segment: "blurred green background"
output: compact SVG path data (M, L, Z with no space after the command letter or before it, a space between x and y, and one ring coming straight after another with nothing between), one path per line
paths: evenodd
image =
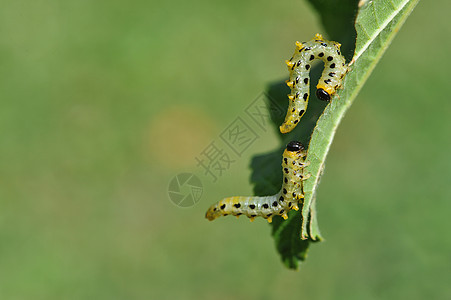
M261 219L251 223L246 219L223 218L211 223L204 219L204 212L212 203L228 195L252 195L249 164L252 156L273 150L279 144L275 130L265 133L214 182L202 175L195 159L271 83L288 77L284 60L291 56L295 40L308 40L317 32L324 32L313 8L301 1L167 1L3 1L0 5L0 299L265 299L294 297L302 299L451 299L451 252L451 188L451 110L449 76L451 45L449 19L450 1L422 1L396 37L339 127L318 193L319 226L326 241L312 246L299 272L287 270L279 260L267 223ZM195 172L202 179L204 190L201 200L194 207L182 209L170 202L167 192L169 180L181 172Z

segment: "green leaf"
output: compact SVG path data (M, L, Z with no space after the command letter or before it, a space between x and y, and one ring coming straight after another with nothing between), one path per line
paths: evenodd
M351 105L358 93L405 20L419 0L378 0L380 1L367 1L367 4L360 8L356 21L357 36L355 54L350 64L351 70L345 78L342 91L341 89L324 111L317 123L309 143L307 160L312 164L307 169L313 176L304 183L305 201L301 214L306 217L310 212L310 204L318 186L320 178L324 168L325 160L337 128L344 115ZM304 216L300 238L305 239L309 238L308 227L308 222Z
M350 70L344 80L343 89L338 91L331 101L326 107L312 95L308 110L294 131L285 135L280 135L281 141L279 149L271 153L254 157L252 163L253 172L252 180L255 184L254 191L257 195L276 193L280 187L281 178L280 159L283 148L289 140L298 140L308 146L307 160L311 165L305 169L312 177L304 182L305 201L301 212L290 212L289 219L284 221L278 218L274 218L272 233L278 250L286 266L293 269L298 267L299 261L305 259L309 243L322 240L317 223L315 204L315 195L324 167L327 154L338 126L344 115L351 105L358 93L394 37L419 0L361 0L355 24L355 29L357 33L354 55L350 65ZM339 3L350 9L350 4L354 5L356 1L350 0L344 1L325 0L317 2L312 0L313 7L321 8L322 21L331 19L331 7ZM270 86L268 93L271 98L270 105L281 105L286 108L286 94L290 91L281 83ZM348 27L342 24L332 25L326 22L325 29L332 30L334 36L348 35L338 42L348 39L351 34ZM274 127L276 131L284 119L273 117ZM320 68L314 68L311 75L319 77ZM342 12L342 16L349 18L353 15L348 12ZM343 17L338 21L346 23L352 21ZM341 28L341 32L335 28Z

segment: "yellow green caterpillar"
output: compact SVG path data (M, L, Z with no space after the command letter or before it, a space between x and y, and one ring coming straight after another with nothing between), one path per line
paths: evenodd
M289 143L284 151L282 164L283 172L283 182L281 190L276 194L271 196L257 197L229 197L222 200L211 206L207 211L206 218L211 221L221 216L233 215L238 217L245 214L252 222L257 215L265 218L268 222L272 222L273 216L280 215L285 219L289 218L287 212L293 209L298 210L304 199L303 185L303 181L310 176L304 174L304 168L308 165L305 161L307 153L302 143L295 141Z
M316 95L321 100L329 101L337 89L341 87L342 81L348 69L344 58L340 52L340 43L325 40L319 33L312 40L304 43L296 42L296 49L294 55L286 63L290 72L289 80L287 80L287 85L291 88L291 92L288 96L289 100L289 106L284 122L280 127L280 133L287 133L293 130L305 112L307 107L309 96L310 73L311 65L315 60L319 59L323 61L325 65L322 75L317 85Z

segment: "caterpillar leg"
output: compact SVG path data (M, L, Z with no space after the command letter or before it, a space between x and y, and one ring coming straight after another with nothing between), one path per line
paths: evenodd
M311 173L307 173L309 174L304 175L302 179L300 180L304 181L307 180L312 176Z
M310 166L311 162L309 161L304 163L303 162L303 166L304 168Z

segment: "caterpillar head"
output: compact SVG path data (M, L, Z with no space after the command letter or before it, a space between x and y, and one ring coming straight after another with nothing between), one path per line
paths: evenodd
M331 97L329 93L327 92L322 88L318 88L316 92L316 95L319 100L328 101L330 101Z
M307 152L304 147L303 144L298 141L292 141L288 143L284 152L284 157L290 157L296 160L304 158L307 154Z
M305 150L305 147L300 142L296 141L292 141L288 143L286 149L289 151L294 152L302 150Z

